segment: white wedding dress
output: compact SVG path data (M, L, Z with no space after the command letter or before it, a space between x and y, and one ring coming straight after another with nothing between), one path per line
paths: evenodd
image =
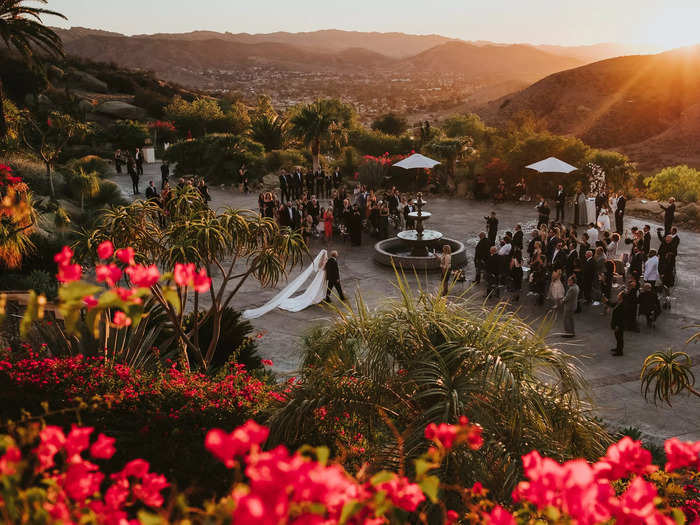
M297 277L265 305L254 309L245 310L242 314L242 319L255 319L277 308L293 312L298 312L312 305L320 303L325 297L327 286L325 267L327 256L326 250L321 250L312 263ZM304 292L296 297L292 297L306 282L312 274L315 277Z

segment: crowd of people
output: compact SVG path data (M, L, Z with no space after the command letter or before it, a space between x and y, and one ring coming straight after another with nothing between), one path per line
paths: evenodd
M116 150L114 156L115 167L117 174L122 174L124 166L132 182L133 195L137 195L140 194L139 187L140 178L144 173L143 167L144 161L144 156L142 148L136 148L135 150L119 149Z
M564 337L575 337L574 315L590 305L603 305L603 313L611 312L611 325L616 337L616 346L612 351L614 355L623 355L625 331L639 331L638 317L644 317L647 328L652 328L663 309L671 307L670 297L676 278L676 262L680 240L677 228L673 226L675 206L673 198L665 207L665 227L656 229L659 245L658 249L652 249L652 227L624 229L625 198L623 194L615 195L613 200L602 192L596 198L596 214L599 220L580 227L576 216L573 223L566 223L563 204L565 196L560 185L555 196L556 218L550 221L550 208L546 200L541 199L537 205L537 225L526 237L519 223L497 240L499 225L495 211L485 218L486 228L479 236L474 255L475 273L474 283L479 283L484 275L487 285L487 296L499 297L504 291L511 293L511 299L517 303L524 287L535 297L538 305L545 305L563 315ZM614 221L599 219L614 216Z

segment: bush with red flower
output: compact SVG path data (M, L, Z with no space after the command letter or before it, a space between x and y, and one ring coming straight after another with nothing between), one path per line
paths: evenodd
M15 176L12 168L8 165L0 163L0 268L16 268L20 266L25 254L33 247L29 236L35 229L36 219L31 197L28 186L23 182L21 177Z

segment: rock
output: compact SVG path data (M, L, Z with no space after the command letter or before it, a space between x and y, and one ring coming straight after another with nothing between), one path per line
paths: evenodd
M81 112L86 113L90 113L93 109L93 105L90 101L86 99L83 99L79 101L78 106Z
M69 71L70 79L79 83L85 88L96 92L105 93L108 91L108 84L85 72L71 68Z
M277 188L279 185L279 177L273 173L265 175L262 179L262 183L264 188L269 189Z
M64 70L54 65L52 65L48 67L47 72L49 76L53 79L62 79L65 75L65 74Z
M142 119L146 117L146 111L139 107L120 101L108 101L100 104L95 108L95 112L121 119Z
M40 105L48 106L53 105L53 103L49 97L44 94L39 94L37 97L37 103Z

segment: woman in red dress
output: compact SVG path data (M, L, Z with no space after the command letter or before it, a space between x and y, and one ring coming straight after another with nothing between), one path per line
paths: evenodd
M330 242L332 236L333 228L333 218L332 205L331 203L325 211L323 216L324 224L324 230L326 242Z

